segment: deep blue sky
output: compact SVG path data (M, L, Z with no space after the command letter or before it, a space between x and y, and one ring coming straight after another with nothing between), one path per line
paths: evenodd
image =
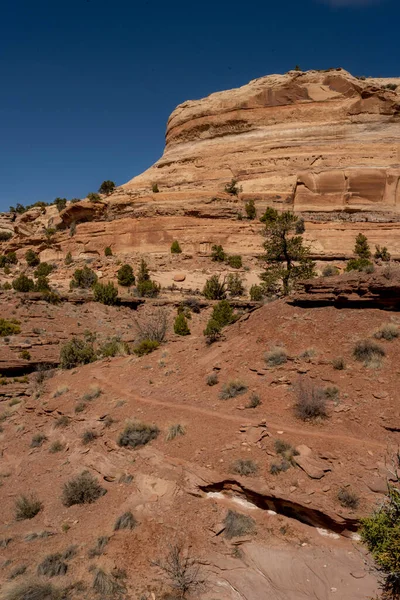
M297 64L303 69L342 66L357 75L400 76L398 24L400 20L400 0L258 0L248 1L204 0L197 2L182 0L3 0L0 5L0 210L20 202L26 204L40 200L51 201L56 197L81 197L97 189L103 179L112 179L122 184L152 164L162 153L167 118L176 105L186 100L202 97L215 91L238 86L265 74L286 72Z

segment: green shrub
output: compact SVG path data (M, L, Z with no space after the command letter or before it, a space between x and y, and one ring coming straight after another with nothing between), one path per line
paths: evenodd
M50 290L50 285L47 277L43 276L39 276L36 281L35 286L35 291L44 292L49 292Z
M391 323L390 323L383 325L379 330L375 331L374 336L377 339L383 339L387 341L391 341L399 336L399 332L398 328L395 324Z
M9 320L1 318L0 319L0 337L15 335L19 334L21 331L20 325L19 321L15 320L16 319Z
M357 494L350 489L343 486L338 492L337 498L342 506L347 508L356 509L359 505L359 498Z
M336 266L328 264L328 265L325 266L322 271L322 276L325 277L329 277L338 275L340 271L339 270Z
M110 180L106 180L104 181L103 181L99 188L99 193L101 194L110 195L115 189L115 182Z
M374 363L378 363L386 354L384 349L373 341L367 339L365 340L359 340L356 345L353 351L353 355L356 360L363 362L365 366L370 366Z
M115 337L105 342L99 347L98 354L103 357L125 356L130 354L130 350L128 344L117 337Z
M133 515L131 511L127 511L119 517L116 521L114 525L114 531L122 530L123 529L127 529L131 530L135 528L137 525L137 521Z
M65 198L61 198L57 197L54 202L55 206L56 205L58 212L60 212L66 208L67 203L67 199Z
M65 265L69 266L69 265L73 263L73 260L71 252L69 251L66 256L65 259Z
M83 269L76 269L73 275L73 277L70 283L70 288L72 289L76 288L89 289L93 287L97 282L98 278L95 272L91 269L85 265Z
M137 292L140 297L151 297L149 298L156 297L160 292L160 286L155 282L151 280L145 280L147 281L138 282L137 287Z
M239 255L230 255L232 256L228 256L227 261L228 265L232 268L234 268L238 269L242 268L242 257Z
M226 255L223 249L222 245L213 245L211 251L211 259L215 262L224 262L226 259Z
M249 220L253 220L256 218L257 214L255 203L254 199L250 199L249 201L245 203L245 210L247 217Z
M155 350L159 347L159 342L154 340L153 340L144 339L132 349L137 356L143 356L149 354Z
M25 259L28 265L28 266L32 267L36 266L40 264L40 259L38 254L36 253L31 249L29 249L25 254Z
M236 321L233 309L230 304L227 300L222 300L214 306L213 311L210 319L216 321L219 325L222 328Z
M49 264L45 262L42 262L35 271L34 274L36 278L41 277L46 277L54 270L54 266Z
M13 235L14 234L10 231L8 231L2 230L4 231L0 231L0 242L2 242L9 241Z
M220 300L226 298L226 286L225 281L220 281L217 275L213 275L211 278L207 279L202 293L208 300Z
M34 495L27 496L21 495L16 499L15 506L15 514L16 520L25 520L34 518L40 511L43 507L42 502Z
M241 514L231 510L229 510L224 520L224 534L228 539L232 539L234 537L244 536L244 535L253 533L255 530L255 523L254 519L246 515Z
M119 269L117 273L118 284L124 287L129 287L135 283L135 278L132 267L127 264L123 264Z
M136 448L144 445L157 438L160 429L156 426L140 422L133 422L127 424L125 428L118 438L118 445L122 447Z
M65 506L69 507L73 505L93 503L100 497L107 493L105 489L101 487L96 478L88 471L83 471L82 473L64 484L62 495L62 502Z
M111 281L106 284L95 283L93 287L93 293L94 301L99 302L106 305L116 305L118 302L118 290Z
M176 316L174 324L174 330L175 334L182 336L190 335L190 330L188 325L187 320L183 312L181 312Z
M0 267L3 268L11 264L17 264L18 261L15 252L11 252L5 255L0 255Z
M104 253L105 257L109 257L112 256L112 251L110 247L108 246L107 246L104 251Z
M314 387L313 385L300 383L297 388L297 398L294 407L295 416L304 421L314 420L318 418L324 419L328 417L326 405L326 396L325 391L320 388Z
M180 424L174 424L169 427L168 432L166 436L166 441L171 441L176 438L176 437L185 435L186 432L185 427Z
M254 284L250 287L250 297L251 301L262 301L262 300L264 296L263 289L260 285Z
M237 186L237 180L233 178L232 179L228 184L226 184L224 189L226 193L236 196L241 192L241 188Z
M171 245L171 253L174 254L178 254L182 252L179 242L176 240L174 240Z
M20 274L18 277L13 280L12 285L13 287L16 291L25 293L33 291L35 288L35 284L33 280L34 279L29 278L24 274Z
M376 260L380 260L383 262L388 262L391 260L391 256L386 246L382 247L376 244L375 248L374 259Z
M363 258L358 258L356 259L350 259L347 263L346 268L346 272L354 271L367 272L373 265L371 261L367 259Z
M219 323L214 319L210 318L202 334L206 337L208 345L209 344L211 344L215 342L220 338L222 329Z
M155 193L159 193L158 183L157 185L157 183L153 183L152 186L152 192Z
M246 384L239 380L233 380L228 383L223 385L223 387L219 395L219 399L224 400L234 398L242 394L246 393L248 388Z
M60 355L60 365L62 369L71 369L79 365L91 363L96 360L96 355L92 343L89 343L77 338L73 337L70 341L65 343L61 348Z
M92 202L93 203L97 203L101 201L101 199L98 193L96 193L90 192L87 196L88 200Z
M285 349L281 347L275 347L270 351L265 354L265 360L268 366L272 367L284 364L287 362L287 354Z
M258 466L250 459L238 459L233 463L231 467L231 471L242 476L248 476L256 474L258 471Z
M243 281L238 274L231 274L233 273L227 275L227 289L232 297L243 296L245 289L243 285Z
M305 231L305 223L303 218L301 217L297 219L297 220L295 228L295 233L298 235L300 235L304 233Z

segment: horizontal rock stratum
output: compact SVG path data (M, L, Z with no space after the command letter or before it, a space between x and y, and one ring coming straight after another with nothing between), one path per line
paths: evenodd
M164 154L151 168L120 187L110 196L95 204L87 200L67 206L60 216L49 208L45 217L29 220L26 214L13 225L19 239L13 239L14 246L40 243L35 237L45 223L58 227L58 255L71 251L75 257L101 254L105 245L112 245L115 253L168 253L172 241L178 238L184 251L196 255L208 255L213 243L222 243L226 251L251 256L260 254L261 244L259 221L240 220L237 215L245 215L245 200L255 199L258 216L269 206L301 213L306 222L306 237L316 258L348 258L352 253L355 236L363 230L372 244L386 245L394 258L400 258L400 78L383 79L357 78L342 69L331 69L326 71L290 72L283 75L271 75L257 79L237 89L214 93L204 99L184 102L175 109L168 121ZM224 187L234 177L242 190L237 197L227 194ZM63 232L73 221L79 225L74 238ZM152 193L154 183L158 185L159 193Z

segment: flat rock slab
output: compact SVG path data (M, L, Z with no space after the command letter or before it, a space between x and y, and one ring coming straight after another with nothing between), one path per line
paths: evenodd
M306 456L299 455L294 457L296 463L310 478L315 479L321 479L328 472L333 469L325 462L321 460L313 458Z

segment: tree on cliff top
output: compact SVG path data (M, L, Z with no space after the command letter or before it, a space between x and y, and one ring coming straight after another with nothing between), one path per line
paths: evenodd
M304 245L302 235L295 235L299 219L296 215L288 211L280 214L274 209L269 208L261 220L266 224L263 233L266 240L263 244L266 252L264 257L266 262L266 269L261 276L267 289L277 291L280 287L284 295L288 295L291 290L298 280L313 277L315 273L315 264L310 257L310 248Z

